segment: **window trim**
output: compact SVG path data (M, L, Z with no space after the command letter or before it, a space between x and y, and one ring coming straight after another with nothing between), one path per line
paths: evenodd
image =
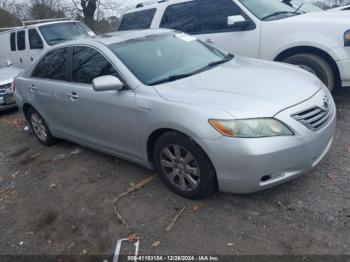
M139 10L134 12L130 12L123 15L122 19L118 28L118 31L135 30L150 29L154 20L155 16L157 12L157 8L148 8L150 9ZM124 20L124 17L129 14L135 14L144 12L147 11L151 11L153 12L152 17L150 23L150 25L148 27L140 29L126 29L120 30Z
M233 4L237 6L241 11L241 15L248 21L252 24L247 28L243 30L239 29L231 28L226 28L222 30L213 30L201 31L201 28L199 12L200 10L201 4L203 0L190 0L192 1L180 2L182 3L169 4L165 9L162 16L161 20L159 24L159 28L167 28L162 26L164 18L164 16L168 9L172 6L180 5L185 3L194 2L195 4L194 20L195 28L199 31L190 34L192 35L213 34L215 34L231 32L238 32L251 31L257 29L256 24L244 10L232 0L231 0ZM176 29L179 30L181 29Z

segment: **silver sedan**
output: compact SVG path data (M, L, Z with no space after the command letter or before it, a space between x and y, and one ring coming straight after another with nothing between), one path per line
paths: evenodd
M205 196L217 189L227 192L242 193L251 193L277 185L297 177L316 166L330 149L335 129L336 109L332 97L326 87L313 75L293 66L235 56L185 34L170 30L145 30L124 32L66 43L56 46L45 54L15 81L17 102L38 139L44 145L53 145L57 138L69 140L106 153L129 160L159 172L163 181L171 190L184 197L197 198Z

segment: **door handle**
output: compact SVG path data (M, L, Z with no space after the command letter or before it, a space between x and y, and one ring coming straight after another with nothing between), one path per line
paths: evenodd
M33 83L30 87L30 91L33 92L36 90L36 87Z
M206 39L205 41L210 44L214 44L214 41L210 38Z
M69 93L67 94L71 99L72 100L74 101L78 99L79 97L76 92L71 92L73 93Z

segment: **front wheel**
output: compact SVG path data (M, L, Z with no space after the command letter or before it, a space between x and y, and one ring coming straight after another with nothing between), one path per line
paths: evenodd
M28 112L28 119L29 121L34 134L40 143L46 146L50 146L54 144L55 144L56 140L52 135L45 121L42 117L34 108L30 108Z
M161 136L156 143L153 155L156 169L161 175L163 181L171 190L177 194L187 198L195 199L207 196L214 192L217 186L215 171L209 159L202 149L190 138L179 133L173 132L168 132Z
M332 91L335 85L335 78L334 73L331 67L327 61L323 58L317 55L305 53L303 54L297 54L289 57L284 60L283 62L291 64L296 65L315 75L327 86L330 91Z

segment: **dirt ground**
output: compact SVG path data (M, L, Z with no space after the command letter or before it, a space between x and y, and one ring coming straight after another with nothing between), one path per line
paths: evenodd
M306 255L331 255L350 254L350 87L334 93L338 107L338 127L334 144L329 154L315 170L302 177L287 184L259 193L248 195L240 195L217 193L211 197L200 201L192 201L184 199L170 192L158 178L147 184L144 188L121 199L118 203L118 211L128 224L124 226L116 217L112 204L113 199L133 185L155 173L123 160L117 159L64 141L49 148L40 145L32 134L25 131L22 115L15 111L3 113L0 118L0 254L31 255L54 255L59 254L82 255L112 255L118 239L128 237L132 232L140 236L140 254L199 254L226 254L245 255L250 254L269 255L273 254ZM170 232L165 230L176 214L185 204L186 208Z

